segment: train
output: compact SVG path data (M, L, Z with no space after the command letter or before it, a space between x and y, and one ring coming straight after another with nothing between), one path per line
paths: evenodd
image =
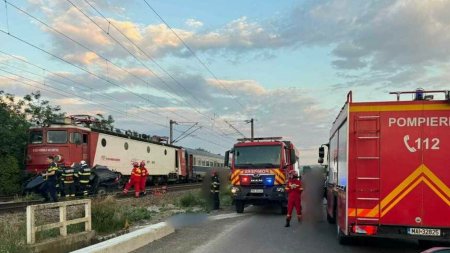
M72 115L48 124L34 126L29 129L29 141L26 151L25 167L27 172L33 174L39 173L47 168L46 157L54 155L59 166L70 166L83 160L92 167L99 164L122 174L125 178L129 176L131 171L131 164L136 161L144 161L149 169L149 175L148 180L154 183L184 182L199 181L213 168L223 167L223 156L211 153L201 149L194 149L168 144L166 138L110 128L99 127L97 119L89 115Z

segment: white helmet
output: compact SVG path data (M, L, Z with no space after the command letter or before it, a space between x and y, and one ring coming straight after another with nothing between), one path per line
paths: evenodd
M80 165L86 165L86 161L82 160L80 161Z

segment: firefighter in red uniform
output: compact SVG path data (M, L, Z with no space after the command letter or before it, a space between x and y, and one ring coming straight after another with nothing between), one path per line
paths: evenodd
M147 178L149 174L147 168L145 166L145 161L141 161L139 167L141 171L140 185L140 189L143 193L143 195L145 195L147 194L146 189L146 184Z
M133 168L131 174L130 179L126 185L123 191L124 194L127 194L132 185L133 186L134 186L135 193L135 197L138 198L139 198L140 191L141 177L141 171L137 162L133 162Z
M301 192L303 191L302 184L300 180L296 171L292 171L291 173L291 177L288 181L286 188L286 192L288 193L288 210L286 219L286 223L285 227L289 227L293 209L295 207L297 214L298 221L300 222L302 217L301 212Z

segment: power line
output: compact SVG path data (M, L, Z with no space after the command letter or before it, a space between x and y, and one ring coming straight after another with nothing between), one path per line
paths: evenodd
M162 22L169 28L172 32L182 43L188 50L197 60L214 78L227 92L234 100L234 96L228 88L224 85L222 83L218 78L211 70L197 55L191 48L172 28L152 6L145 0L144 1L146 4ZM236 99L236 101L242 108L246 108L245 107L240 101Z
M44 90L62 96L70 98L73 98L68 96L63 94L63 93L70 94L70 95L78 97L76 99L81 101L82 100L88 101L89 103L93 103L110 111L115 111L124 114L128 114L128 113L121 110L113 109L110 106L104 105L100 103L87 100L84 98L72 93L56 88L52 86L46 86L39 82L16 74L11 72L0 69L0 71L13 75L26 80L30 82L32 82L36 83L45 87L49 87L59 91L54 91L46 88L38 87L34 85L12 78L8 76L0 75L0 77L6 78L25 85L36 88ZM227 147L212 141L199 137L195 135L191 135L191 137L224 148L229 148ZM161 124L153 121L153 123L159 126L166 128L168 128L167 125ZM137 115L137 117L147 121L149 121L149 119L147 118L143 118ZM176 132L180 132L182 131L178 131Z
M32 47L50 55L53 57L58 59L95 77L122 89L128 92L146 100L151 103L149 100L144 97L140 95L135 93L127 88L121 86L113 82L86 69L72 63L42 48L22 39L3 30L1 31L14 38ZM50 26L46 23L37 18L20 8L6 1L4 1L19 11L57 33L89 51L91 51L95 53L106 61L106 63L110 62L118 68L137 78L138 78L148 85L146 81L141 79L130 72L113 63L113 62L101 55L92 50L81 43L75 40L63 33L57 30ZM221 137L230 138L222 132ZM171 112L185 119L185 117L179 114ZM156 115L163 116L156 113L151 111L148 111ZM152 102L152 104L162 107L162 106ZM46 69L41 67L45 71L49 71ZM140 109L147 109L140 107ZM212 133L216 134L213 130ZM120 44L117 40L115 41ZM82 85L86 87L88 86ZM91 90L93 89L89 87Z

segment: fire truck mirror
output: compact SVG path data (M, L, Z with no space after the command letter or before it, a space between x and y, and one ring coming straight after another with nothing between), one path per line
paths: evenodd
M230 151L226 151L225 153L224 162L224 166L228 167L229 165L229 157Z
M290 164L295 164L297 160L296 157L295 149L290 149Z
M319 164L323 164L324 160L324 158L319 158L318 161Z
M319 158L323 159L322 160L323 163L324 153L324 147L322 146L323 147L319 147Z

